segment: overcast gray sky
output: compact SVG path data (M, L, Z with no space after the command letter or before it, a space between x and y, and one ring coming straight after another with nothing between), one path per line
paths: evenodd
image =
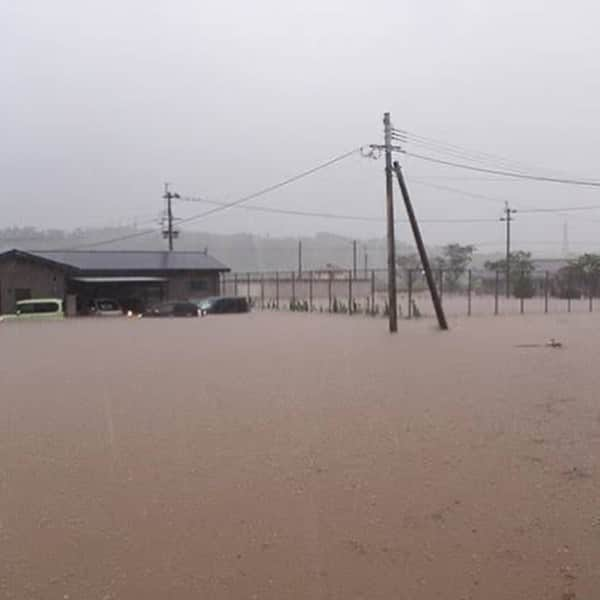
M0 125L1 225L71 228L149 220L162 210L162 184L167 179L180 194L230 201L360 145L380 142L382 112L390 110L395 126L473 149L506 156L541 170L600 179L597 157L600 144L599 5L591 0L415 1L305 0L299 3L279 0L228 1L140 0L9 0L0 7ZM473 198L421 185L423 181L511 200L516 207L556 207L600 204L600 190L484 178L474 173L430 165L408 157L402 158L419 216L497 218L502 208L501 202ZM356 156L253 203L280 208L384 216L383 163ZM364 237L384 235L384 224L293 218L233 209L186 226L209 231L291 235L325 231ZM549 254L561 252L564 215L519 215L513 231L516 244ZM503 239L502 225L496 222L424 226L430 243L476 242L484 249L499 248ZM600 210L568 216L571 249L596 247ZM182 218L206 209L204 204L181 203L175 208ZM405 227L399 226L399 238L409 235Z

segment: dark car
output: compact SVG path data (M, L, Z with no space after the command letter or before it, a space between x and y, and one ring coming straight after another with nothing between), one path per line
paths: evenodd
M200 310L202 315L209 314L240 313L247 313L250 309L247 298L243 297L227 297L219 296L217 297L210 297L198 301L197 305Z
M142 317L198 317L198 308L196 304L189 302L176 302L167 302L154 306L149 309L144 311Z
M89 314L96 316L123 316L123 309L117 300L109 298L98 298L90 301L89 308Z
M120 299L120 303L125 313L130 313L135 315L139 315L144 313L147 307L145 302L140 298L130 297Z

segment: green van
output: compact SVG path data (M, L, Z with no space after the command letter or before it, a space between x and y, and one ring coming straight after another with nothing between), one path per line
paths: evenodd
M0 316L0 320L55 320L64 319L64 308L62 299L50 298L32 299L18 301L16 304L16 313L12 314Z

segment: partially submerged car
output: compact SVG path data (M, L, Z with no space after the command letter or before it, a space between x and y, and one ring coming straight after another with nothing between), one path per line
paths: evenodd
M63 300L55 298L42 298L40 299L31 299L18 301L16 304L16 309L14 314L9 314L0 316L0 320L4 321L13 320L59 320L65 318Z
M198 317L198 309L197 305L191 302L177 301L173 301L156 305L144 311L141 316L146 317Z
M90 303L89 308L89 314L93 316L123 316L123 309L117 300L106 298L101 298L97 299L93 299Z
M250 308L247 298L241 297L216 296L202 299L197 301L197 305L202 315L211 314L238 313L245 313L249 312Z

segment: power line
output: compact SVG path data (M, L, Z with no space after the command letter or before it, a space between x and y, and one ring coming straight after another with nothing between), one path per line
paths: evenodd
M481 199L496 203L504 204L505 200L489 196L484 194L472 192L449 186L437 184L422 180L420 176L418 177L412 176L410 181L422 186L440 190L447 191L476 199Z
M479 199L487 200L491 202L499 202L504 203L508 201L502 199L479 193L470 192L459 188L431 183L432 182L422 181L420 176L418 177L412 176L411 181L418 185L440 190L447 191L468 197ZM589 206L582 206L558 208L528 208L518 209L518 213L549 213L556 214L560 216L571 216L565 213L572 211L583 211L600 209L600 205L591 205Z
M410 152L404 151L405 154L414 158L448 166L480 172L495 174L507 177L536 181L556 183L576 185L592 187L600 187L600 182L575 179L540 176L524 173L520 173L465 164L446 160Z
M321 218L339 220L347 220L371 222L385 222L386 218L378 217L311 211L305 211L289 209L281 209L252 205L246 205L238 207L245 210L269 213ZM483 218L468 218L464 219L421 219L420 221L426 223L456 223L497 222L497 219ZM183 197L182 200L190 202L202 202L228 208L229 204L197 197ZM407 219L396 219L395 223L407 223Z
M280 182L262 189L254 193L222 206L217 207L208 211L177 221L181 223L194 221L218 212L231 208L295 182L312 174L335 164L343 160L360 151L359 147L335 157L310 169L288 178ZM147 230L98 242L81 244L68 249L88 248L101 246L131 239L155 233L155 230Z
M364 221L381 222L386 220L382 218L366 216L314 211L305 211L290 209L281 209L256 205L245 205L234 207L245 210L259 212L309 217L315 217L327 219L343 220ZM216 201L198 197L183 197L182 200L189 202L201 202L225 208L231 207L229 203Z
M79 244L75 246L71 246L65 249L67 250L75 250L83 248L91 248L109 244L136 238L156 233L160 233L162 230L142 230L134 233L113 238L97 242L92 242Z
M552 176L557 175L564 175L564 173L558 173L554 170L526 164L522 162L487 152L469 149L461 146L433 138L412 133L405 130L397 130L394 139L409 144L413 144L427 149L441 155L450 155L450 157L473 161L492 167L515 170L521 172L527 172L533 170Z
M457 155L462 158L470 158L476 162L491 163L493 167L501 165L501 168L508 168L527 173L532 170L538 171L544 175L558 178L585 179L580 177L575 177L570 174L560 170L532 165L487 152L469 149L458 145L413 133L406 130L396 129L394 135L396 140L422 146L430 149L439 154L452 154Z
M600 210L600 205L590 205L586 206L579 206L564 208L541 208L519 209L518 213L554 213L574 211Z
M396 134L392 135L394 140L426 149L438 154L481 163L485 165L503 168L511 168L520 171L527 171L532 167L526 167L516 161L512 161L492 154L464 149L456 145L439 141L433 141L432 138L427 138L413 134Z
M261 196L272 192L335 164L347 158L360 151L361 146L333 158L323 163L273 185L267 187L234 201L204 212L182 219L179 223L185 223L197 220L242 204Z

